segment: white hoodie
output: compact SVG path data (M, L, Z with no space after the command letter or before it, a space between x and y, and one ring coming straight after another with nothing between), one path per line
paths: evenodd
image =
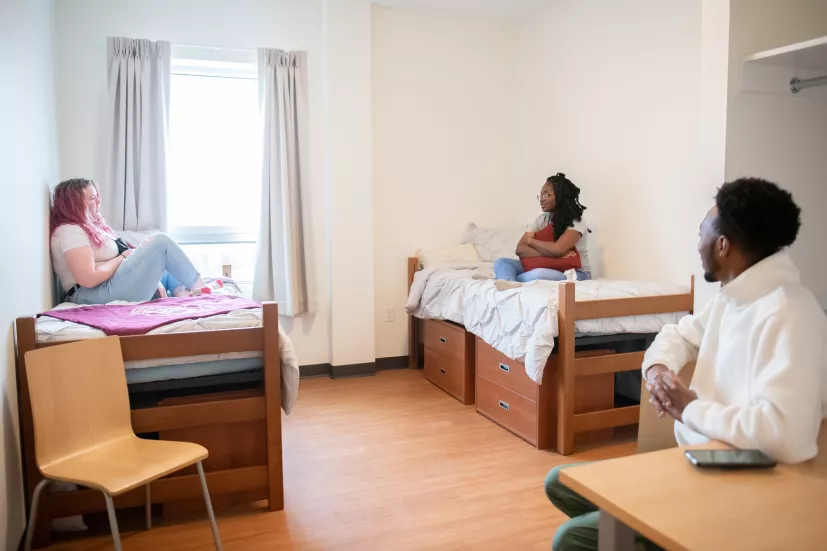
M692 360L697 362L690 388L699 396L685 408L681 422L675 422L675 435L679 445L697 444L711 439L720 440L742 449L758 449L783 463L798 463L817 456L817 439L822 419L827 418L827 319L814 296L801 285L798 270L786 252L780 252L758 263L724 286L698 316L685 316L677 325L666 326L644 356L643 375L653 364L664 364L675 373Z

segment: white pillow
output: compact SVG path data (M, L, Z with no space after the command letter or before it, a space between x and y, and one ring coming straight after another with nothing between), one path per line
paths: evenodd
M490 262L500 258L517 258L515 251L520 239L527 230L525 226L497 229L478 228L475 223L469 223L463 236L463 243L473 244L480 258L484 261Z
M417 251L417 255L423 268L431 268L446 264L461 263L465 264L472 263L480 263L480 258L475 248L472 244L462 244L441 249L425 250L421 250Z

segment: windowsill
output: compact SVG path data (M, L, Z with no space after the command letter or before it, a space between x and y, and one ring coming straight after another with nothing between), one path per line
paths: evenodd
M221 227L192 227L188 228L173 228L170 232L170 236L178 243L184 245L217 244L252 244L256 243L257 239L256 235L251 232L235 228Z

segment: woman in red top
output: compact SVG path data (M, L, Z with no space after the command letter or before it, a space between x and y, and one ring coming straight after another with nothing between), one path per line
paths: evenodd
M517 245L516 252L519 259L501 258L494 262L494 271L497 279L512 282L524 283L536 280L561 281L567 279L567 272L571 274L571 279L582 280L591 279L591 268L588 250L588 235L590 231L583 217L583 212L587 209L579 201L580 189L566 178L565 174L559 173L548 178L542 187L538 197L543 213L528 226L528 231Z

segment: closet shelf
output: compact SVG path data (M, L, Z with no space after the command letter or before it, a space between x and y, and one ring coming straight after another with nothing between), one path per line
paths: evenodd
M742 60L742 90L748 92L793 95L804 97L827 100L827 77L827 62L827 36L753 54Z

